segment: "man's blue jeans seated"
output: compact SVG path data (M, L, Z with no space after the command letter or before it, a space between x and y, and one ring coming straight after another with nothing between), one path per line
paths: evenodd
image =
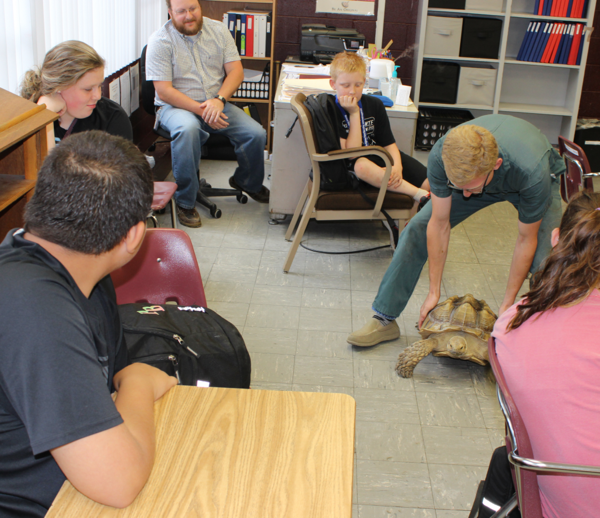
M178 206L187 209L194 208L199 185L198 170L201 157L201 148L206 142L211 134L218 133L227 136L233 144L238 163L234 176L235 181L241 188L249 193L255 193L261 190L264 178L264 152L266 141L266 132L264 128L241 109L228 102L222 112L229 118L225 121L230 125L222 130L214 130L200 117L188 111L167 105L160 108L157 113L157 124L171 133L171 148L173 173L178 187L175 197Z

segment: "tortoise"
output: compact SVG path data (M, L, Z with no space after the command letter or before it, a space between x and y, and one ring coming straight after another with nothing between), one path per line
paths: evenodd
M486 365L489 361L487 344L497 317L485 301L475 299L470 293L462 297L454 296L449 298L432 309L425 319L420 331L422 339L407 347L399 356L396 369L399 375L405 378L412 377L414 368L418 362L430 353L434 355L472 361L481 365Z

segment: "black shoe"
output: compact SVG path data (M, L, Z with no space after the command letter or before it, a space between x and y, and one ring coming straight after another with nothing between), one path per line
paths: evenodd
M260 191L253 193L247 191L239 186L235 180L233 176L229 178L229 183L232 188L244 192L250 197L256 201L260 203L269 203L270 190L263 185Z
M180 223L185 226L193 228L197 228L202 226L201 218L199 214L195 208L189 209L184 208L177 205L177 215Z
M430 200L431 198L431 193L426 194L428 195L422 197L419 202L417 210L418 213Z

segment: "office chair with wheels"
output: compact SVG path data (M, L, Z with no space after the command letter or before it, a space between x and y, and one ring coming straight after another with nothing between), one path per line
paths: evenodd
M499 510L491 518L503 518L518 505L522 518L543 518L537 475L555 473L595 476L600 476L600 466L585 466L550 462L534 459L532 446L523 420L509 390L497 357L495 340L492 336L488 342L489 360L497 382L497 389L498 397L502 411L505 417L507 433L506 442L509 460L512 465L513 482L516 489L516 495Z
M119 304L142 302L153 304L164 304L168 302L175 302L180 305L196 305L206 307L206 299L197 260L191 240L184 231L176 229L157 228L147 230L144 240L139 251L131 261L111 274Z
M582 148L578 145L559 135L559 151L565 162L566 168L566 173L561 177L560 182L561 195L566 204L569 202L573 195L580 191L580 187L589 191L593 191L593 177L599 177L600 173L592 173L588 160Z
M306 96L299 92L291 101L292 108L298 118L313 171L313 179L308 178L285 237L289 241L301 216L301 220L293 240L283 268L284 272L288 272L310 219L323 220L335 220L386 219L380 209L386 210L392 219L405 221L411 218L414 201L411 197L403 194L387 192L387 183L391 173L392 159L388 152L380 146L374 146L332 151L326 154L318 154L318 145L316 141L311 114L304 104ZM387 165L386 174L380 188L368 186L363 189L364 194L371 200L372 204L366 201L358 191L320 191L320 162L359 157L367 155L380 156ZM402 229L404 225L399 223L398 228Z
M229 188L214 188L204 179L200 178L199 190L196 197L197 202L208 209L212 217L219 219L222 214L221 210L208 197L218 197L235 196L237 201L243 204L247 203L248 199L246 195L241 191ZM145 69L146 55L147 46L144 46L140 59L140 76L142 104L145 111L150 115L155 116L155 107L154 103L155 95L155 90L153 81L147 81ZM227 145L231 146L228 139L222 135L211 135L205 146L210 146L214 145L219 146ZM153 150L156 143L161 142L172 142L170 132L159 126L153 129L156 134L164 140L157 140L149 150Z

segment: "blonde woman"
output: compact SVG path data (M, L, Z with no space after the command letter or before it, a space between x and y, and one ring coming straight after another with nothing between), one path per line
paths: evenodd
M71 40L58 44L47 53L40 69L27 71L21 86L21 96L39 104L44 103L51 110L59 113L60 117L53 127L57 143L70 134L90 130L99 130L131 140L133 139L132 126L126 113L118 104L101 96L101 89L104 79L105 62L91 46L79 41Z

